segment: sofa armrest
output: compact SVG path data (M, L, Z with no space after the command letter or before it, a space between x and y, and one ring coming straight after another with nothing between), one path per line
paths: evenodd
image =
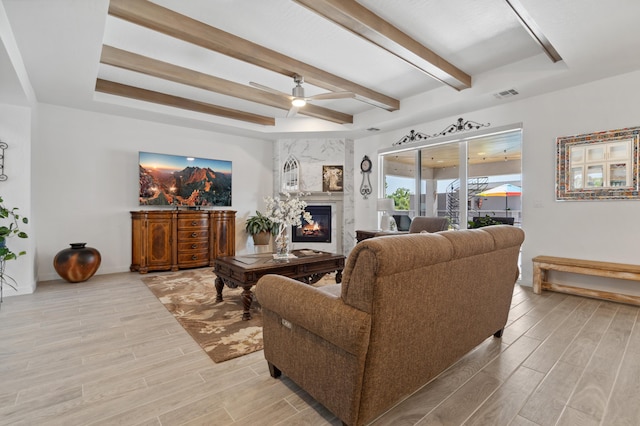
M370 327L370 315L344 303L342 299L308 285L284 276L274 275L266 275L258 281L255 291L257 298L263 309L274 312L293 326L301 327L314 334L354 355L359 355L365 350L368 343Z

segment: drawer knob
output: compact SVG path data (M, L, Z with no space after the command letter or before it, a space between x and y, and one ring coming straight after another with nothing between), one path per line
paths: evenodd
M198 256L197 258L197 255L193 255L192 258L192 260L197 260Z
M197 248L197 244L192 244L191 248L193 249Z
M194 232L190 235L195 238L196 237L198 236L198 233Z
M193 226L197 225L197 222L196 221L192 221L191 225Z

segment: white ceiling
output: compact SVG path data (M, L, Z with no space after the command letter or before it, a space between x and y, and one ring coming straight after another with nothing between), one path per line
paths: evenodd
M338 124L301 115L286 118L287 111L99 63L103 44L157 59L248 86L251 80L289 94L294 85L291 78L138 26L108 14L109 0L1 0L0 21L0 103L23 104L25 72L39 102L267 139L283 137L315 136L362 137L372 127L387 131L503 103L635 70L640 68L640 38L635 31L640 14L640 0L519 0L525 9L564 60L554 64L521 25L505 0L362 0L358 2L472 77L472 87L461 91L446 86L380 48L290 0L153 0L159 5L400 100L400 110L390 112L353 99L317 101L317 105L353 115L353 124ZM276 118L276 126L266 126L95 92L98 78ZM520 95L499 100L494 93L515 88ZM307 96L328 91L305 83ZM11 48L17 47L19 57ZM25 70L17 62L22 60Z

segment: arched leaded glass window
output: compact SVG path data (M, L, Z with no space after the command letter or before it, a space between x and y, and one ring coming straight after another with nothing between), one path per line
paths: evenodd
M282 179L283 192L293 192L299 190L299 164L297 159L291 155L287 159L283 166Z

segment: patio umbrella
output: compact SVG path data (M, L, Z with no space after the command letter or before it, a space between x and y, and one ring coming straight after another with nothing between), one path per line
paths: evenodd
M521 196L521 188L517 186L510 184L504 184L488 190L477 194L477 196L483 197L500 196L505 196L505 211L508 210L508 196Z

